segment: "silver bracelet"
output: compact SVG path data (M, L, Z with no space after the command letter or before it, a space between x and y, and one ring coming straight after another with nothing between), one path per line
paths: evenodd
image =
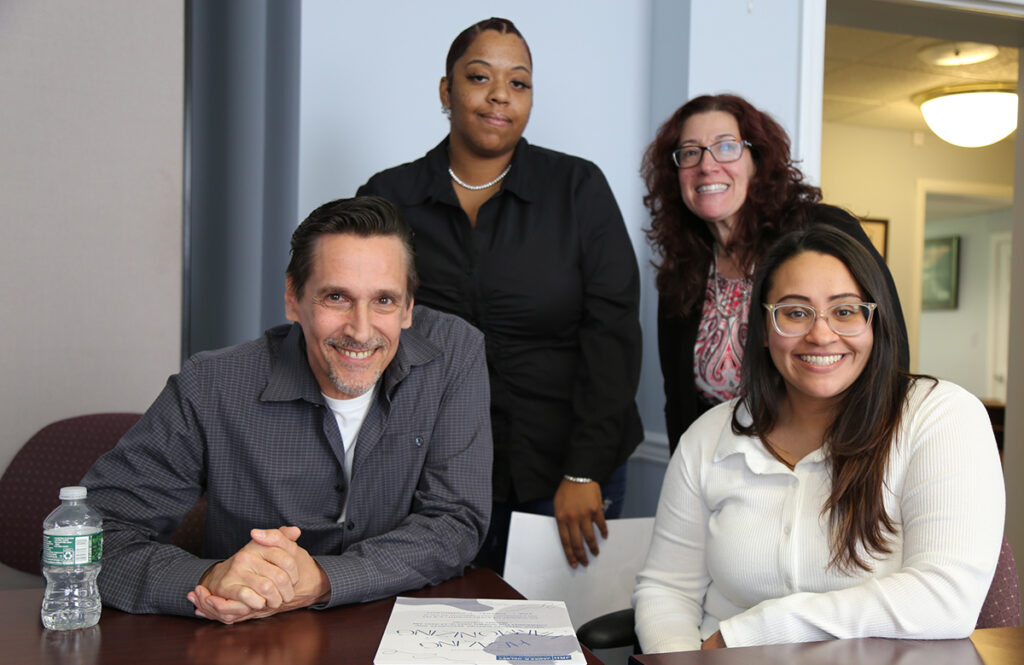
M583 484L594 482L592 479L584 477L569 475L563 475L564 479L574 483Z

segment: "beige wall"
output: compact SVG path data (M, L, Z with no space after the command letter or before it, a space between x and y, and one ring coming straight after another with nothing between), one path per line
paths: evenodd
M4 468L29 435L53 420L89 412L144 410L179 364L181 316L184 9L182 0L108 0L84 3L67 0L4 0L0 5L0 221L3 237L0 247L0 311L4 312L0 376L0 470Z
M1009 366L1007 392L1006 437L1004 444L1004 475L1006 479L1007 505L1006 535L1021 561L1018 565L1018 574L1024 587L1024 513L1018 509L1024 502L1024 409L1020 408L1024 394L1024 289L1012 286L1024 284L1024 196L1017 196L1014 203L1014 216L1015 230L1012 249ZM1015 174L1015 187L1017 192L1024 192L1024 166ZM1017 163L1024 164L1024 143L1017 145ZM1018 114L1018 129L1024 124L1024 114L1019 101ZM1020 52L1019 71L1024 65L1024 49ZM1024 97L1018 89L1019 99Z
M974 149L957 148L942 141L930 133L920 133L916 144L914 134L908 131L875 129L827 122L823 128L821 185L825 201L841 206L862 217L889 219L888 263L899 290L910 337L912 365L916 367L920 312L921 239L923 235L924 189L992 195L1012 191L1013 177L1014 141L1006 140L989 147Z

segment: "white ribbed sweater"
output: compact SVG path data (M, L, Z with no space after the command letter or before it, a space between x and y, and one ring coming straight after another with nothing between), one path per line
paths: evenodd
M727 646L743 646L863 637L939 639L966 637L973 629L994 572L1003 531L1005 497L1002 473L989 419L981 401L954 383L920 380L913 386L887 472L885 506L899 531L891 555L876 563L871 574L858 569L851 575L826 567L830 558L827 519L820 514L829 488L828 468L822 449L803 458L792 472L766 451L758 440L732 434L730 420L735 402L724 403L706 413L685 432L667 469L648 558L635 589L636 629L644 653L700 649L701 641L720 629Z

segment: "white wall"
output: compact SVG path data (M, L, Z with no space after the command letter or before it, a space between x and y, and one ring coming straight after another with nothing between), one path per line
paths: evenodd
M641 229L650 223L641 200L645 190L638 174L641 157L657 126L677 107L696 94L729 90L744 94L773 113L796 136L805 122L815 129L820 121L820 89L808 91L801 55L806 55L808 35L823 48L824 8L819 2L804 7L730 0L719 2L656 0L624 3L617 0L524 0L516 4L454 0L441 4L402 0L372 3L337 3L330 0L307 0L303 3L299 201L298 219L327 199L350 195L376 171L420 157L447 134L447 122L440 112L438 85L451 39L473 22L496 14L513 20L527 38L534 59L534 109L525 135L532 143L589 158L603 168L623 213L640 263L643 284L644 368L638 400L646 429L656 437L665 430L661 411L664 401L655 340L655 296L649 251ZM716 26L726 25L742 48L723 48ZM779 67L750 67L749 48ZM803 142L816 177L817 138ZM802 93L818 103L813 117L807 120ZM673 26L652 25L652 18L669 17ZM658 108L651 114L651 98L656 96ZM663 78L652 81L652 70ZM813 17L806 28L805 15Z
M421 157L447 134L447 119L443 116L437 91L450 41L471 23L494 15L511 19L525 36L533 56L534 109L524 136L532 143L590 159L602 168L628 221L635 247L643 245L639 229L646 221L640 202L642 191L638 173L641 154L648 139L648 2L622 3L615 0L551 2L547 0L525 0L518 3L451 1L439 4L408 0L371 3L338 3L331 0L305 0L302 8L302 43L299 220L318 204L340 196L349 196L375 172Z
M182 0L108 0L86 3L51 0L5 0L0 5L0 207L4 240L0 245L0 311L4 312L4 349L0 356L0 469L5 469L16 451L35 431L55 420L89 412L145 410L179 362L181 317L181 237L184 10Z
M525 136L534 143L594 160L606 174L628 226L641 270L641 322L644 332L643 370L637 399L647 438L631 461L626 511L632 515L653 513L668 457L663 415L664 397L656 343L656 297L650 251L641 231L650 222L641 200L645 191L638 174L641 157L658 126L679 106L695 95L729 90L745 96L774 115L793 136L795 151L810 179L817 180L820 148L821 91L824 45L824 2L751 3L746 0L650 0L630 2L615 0L523 0L514 4L458 0L436 3L396 0L373 3L336 3L329 0L304 0L303 17L299 200L298 220L322 201L352 194L373 172L421 157L447 134L447 122L440 112L438 85L450 40L471 23L496 14L513 20L528 40L534 59L534 109ZM723 46L721 29L727 25L733 47ZM756 53L757 66L751 66L751 53Z
M645 305L655 297L648 247L641 230L649 221L641 200L645 190L638 174L642 154L653 133L650 127L650 2L524 0L517 3L451 1L439 4L405 0L372 3L338 3L331 0L306 0L303 5L298 220L323 201L352 195L374 172L421 157L448 133L447 119L442 115L438 89L449 45L456 35L472 23L494 15L511 19L526 37L533 57L534 108L524 136L532 143L592 160L604 171L623 213L641 270ZM644 369L639 399L645 427L663 433L661 380L652 317L645 325Z
M925 238L959 236L960 240L958 308L951 310L928 310L922 312L919 345L919 368L923 372L956 382L980 398L993 397L988 394L989 314L990 301L991 237L994 233L1010 233L1013 223L1011 210L1004 210L980 215L928 222L925 229ZM950 353L951 342L956 345L956 353Z
M744 0L691 0L691 31L685 36L689 41L689 96L730 92L743 96L758 108L771 114L789 133L795 158L810 182L817 182L819 171L820 137L824 59L825 2L818 0L792 2L751 2Z

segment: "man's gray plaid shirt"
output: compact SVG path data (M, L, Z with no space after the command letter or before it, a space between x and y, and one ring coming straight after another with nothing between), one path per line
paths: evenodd
M308 364L302 332L298 324L273 327L262 338L222 350L201 353L186 362L135 427L82 478L92 504L103 512L105 532L103 566L99 581L103 603L130 612L193 615L195 609L186 597L209 566L234 554L250 540L249 529L294 525L303 529L298 544L310 552L329 577L333 591L328 606L373 600L436 583L460 573L475 555L486 532L490 512L492 451L488 383L482 333L456 317L416 306L411 328L402 331L397 354L384 372L373 403L360 430L350 484L346 486L340 433ZM167 543L177 524L205 490L208 503L202 559ZM348 507L345 522L337 522L347 495Z

